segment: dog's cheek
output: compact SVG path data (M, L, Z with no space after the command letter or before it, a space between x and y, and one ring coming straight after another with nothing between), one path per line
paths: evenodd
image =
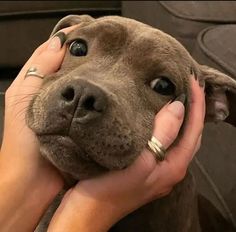
M26 122L30 129L32 129L36 134L42 132L44 127L43 125L45 120L44 109L44 108L40 99L40 96L38 95L32 99L28 107L27 113L26 116Z

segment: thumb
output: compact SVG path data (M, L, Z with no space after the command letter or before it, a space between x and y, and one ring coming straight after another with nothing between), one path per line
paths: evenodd
M153 136L157 138L166 149L173 143L176 138L178 134L184 118L185 109L184 106L186 98L185 94L181 94L180 96L176 98L173 102L167 105L156 115L154 127Z

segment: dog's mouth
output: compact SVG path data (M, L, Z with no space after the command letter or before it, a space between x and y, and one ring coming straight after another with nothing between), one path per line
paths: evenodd
M99 136L99 131L97 137L89 136L89 132L86 136L86 132L82 131L75 133L72 129L70 135L56 134L50 133L38 134L37 136L40 143L40 148L41 154L45 157L62 172L70 174L74 179L82 179L110 170L123 169L133 162L134 158L134 153L133 155L134 147L131 137L127 135L122 136L118 134Z
M45 134L37 135L38 139L40 143L40 151L43 156L47 159L57 168L63 173L69 175L76 180L80 180L97 174L108 170L96 162L79 146L68 136L60 135L51 133ZM92 172L84 171L84 167ZM96 166L96 169L92 168Z
M73 155L73 157L80 156L84 159L89 161L93 161L92 160L86 152L79 146L74 142L72 138L71 138L67 135L58 134L48 133L44 133L46 134L41 134L37 135L41 145L40 149L47 149L47 153L52 147L52 145L56 144L57 146L56 148L60 153L65 152L69 150L71 150L66 156L69 156L69 154L70 153L74 154Z

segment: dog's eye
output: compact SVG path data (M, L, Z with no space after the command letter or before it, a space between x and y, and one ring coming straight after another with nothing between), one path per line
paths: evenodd
M71 55L76 56L86 56L87 54L87 45L85 41L81 40L77 40L73 41L70 45L69 50L71 54Z
M164 77L159 77L161 78L157 78L153 80L150 84L151 88L158 93L164 95L171 95L175 93L175 86L168 78Z

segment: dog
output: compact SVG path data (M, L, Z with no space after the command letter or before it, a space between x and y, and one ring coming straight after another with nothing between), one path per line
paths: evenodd
M39 141L41 154L55 166L65 177L66 181L72 183L112 170L124 169L134 162L152 136L153 121L156 114L163 106L183 93L187 95L186 108L187 115L191 100L190 73L193 72L201 84L205 83L206 101L206 121L224 121L236 126L236 108L233 104L236 93L236 81L217 70L197 63L180 43L172 37L159 30L132 19L116 16L108 16L95 19L87 15L70 15L59 21L52 32L52 36L63 28L78 24L78 27L68 34L66 39L67 51L60 69L57 73L45 77L40 91L31 101L27 115L27 124L35 133ZM193 232L201 231L201 226L199 222L197 193L193 175L188 172L185 178L174 189L168 196L154 201L142 207L129 215L116 224L110 231L147 231L182 232L189 231ZM47 228L39 227L38 231L42 231Z

